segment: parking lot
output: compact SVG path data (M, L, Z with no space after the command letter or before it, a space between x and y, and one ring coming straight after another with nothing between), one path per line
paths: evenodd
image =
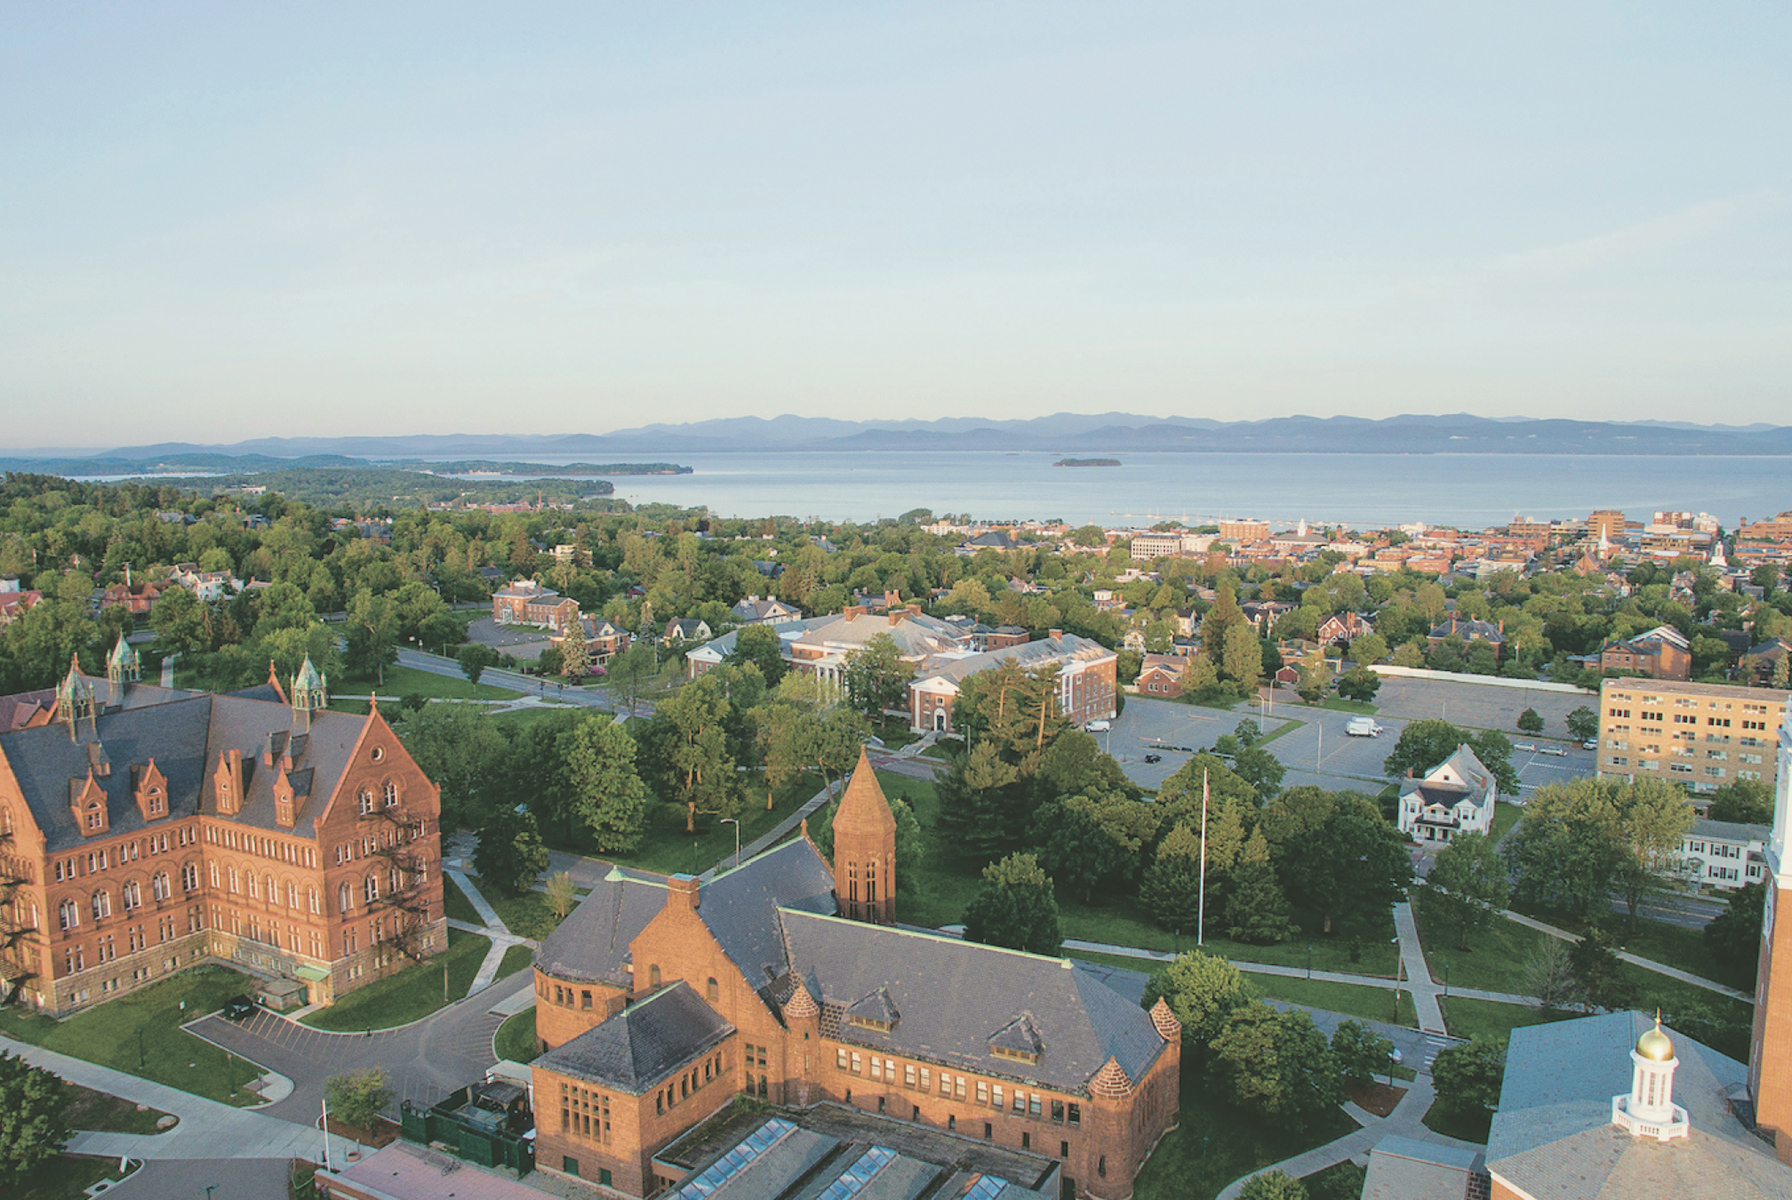
M1284 787L1313 784L1332 790L1347 788L1375 793L1389 782L1382 767L1408 721L1439 717L1467 727L1500 729L1517 745L1531 745L1533 750L1514 750L1513 761L1524 790L1593 774L1596 754L1566 740L1566 713L1583 704L1594 708L1594 696L1441 681L1389 678L1376 699L1389 701L1374 718L1383 731L1378 737L1349 737L1345 728L1356 714L1310 707L1295 700L1279 700L1264 713L1259 705L1241 705L1231 711L1128 696L1124 711L1099 738L1133 782L1153 790L1189 759L1190 752L1206 749L1243 720L1260 721L1265 733L1274 737L1267 747L1287 768ZM1528 706L1546 718L1545 734L1541 739L1516 733L1516 717ZM1157 763L1145 763L1148 754L1160 757ZM1542 750L1562 750L1560 757Z

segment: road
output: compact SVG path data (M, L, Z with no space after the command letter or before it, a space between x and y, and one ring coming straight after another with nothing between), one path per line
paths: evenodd
M481 674L481 682L574 705L610 712L619 711L608 689L565 688L557 686L557 692L546 692L544 679L498 668L488 668ZM399 665L432 674L464 679L465 675L457 661L414 649L400 648L397 652ZM637 702L631 716L651 717L655 706L643 700Z

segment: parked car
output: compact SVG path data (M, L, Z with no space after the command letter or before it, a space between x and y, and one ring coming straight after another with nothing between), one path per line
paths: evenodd
M1565 757L1567 753L1566 749L1559 746L1551 745L1546 745L1538 748L1537 753L1552 756L1561 757Z
M1157 754L1145 754L1143 761L1147 764L1154 764L1161 761L1161 755Z
M1534 744L1526 743L1517 743L1513 746L1515 750L1534 753L1537 752L1537 748Z
M1582 742L1582 748L1591 751L1596 750L1598 746L1598 742L1596 738L1594 739L1588 739Z
M257 1006L254 1000L246 994L241 994L226 1001L223 1007L223 1015L232 1020L240 1021L254 1014Z

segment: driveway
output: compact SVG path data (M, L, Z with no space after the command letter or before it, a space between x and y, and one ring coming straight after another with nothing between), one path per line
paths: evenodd
M427 1105L482 1077L485 1068L493 1064L492 1038L504 1018L491 1011L507 999L532 987L533 972L523 970L415 1024L397 1030L367 1034L342 1034L315 1030L264 1010L239 1024L214 1015L188 1025L193 1032L292 1079L295 1088L291 1096L257 1111L295 1121L311 1122L318 1114L326 1080L331 1076L376 1065L386 1068L395 1096L388 1115L395 1116L401 1100Z

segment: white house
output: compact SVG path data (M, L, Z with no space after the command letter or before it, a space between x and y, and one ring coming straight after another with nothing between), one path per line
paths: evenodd
M1398 830L1418 843L1449 843L1456 835L1490 832L1498 797L1497 781L1466 744L1422 778L1409 777L1401 782L1398 811Z
M1736 823L1696 818L1682 843L1681 865L1688 882L1711 888L1732 890L1764 879L1764 850L1771 829L1768 825Z

